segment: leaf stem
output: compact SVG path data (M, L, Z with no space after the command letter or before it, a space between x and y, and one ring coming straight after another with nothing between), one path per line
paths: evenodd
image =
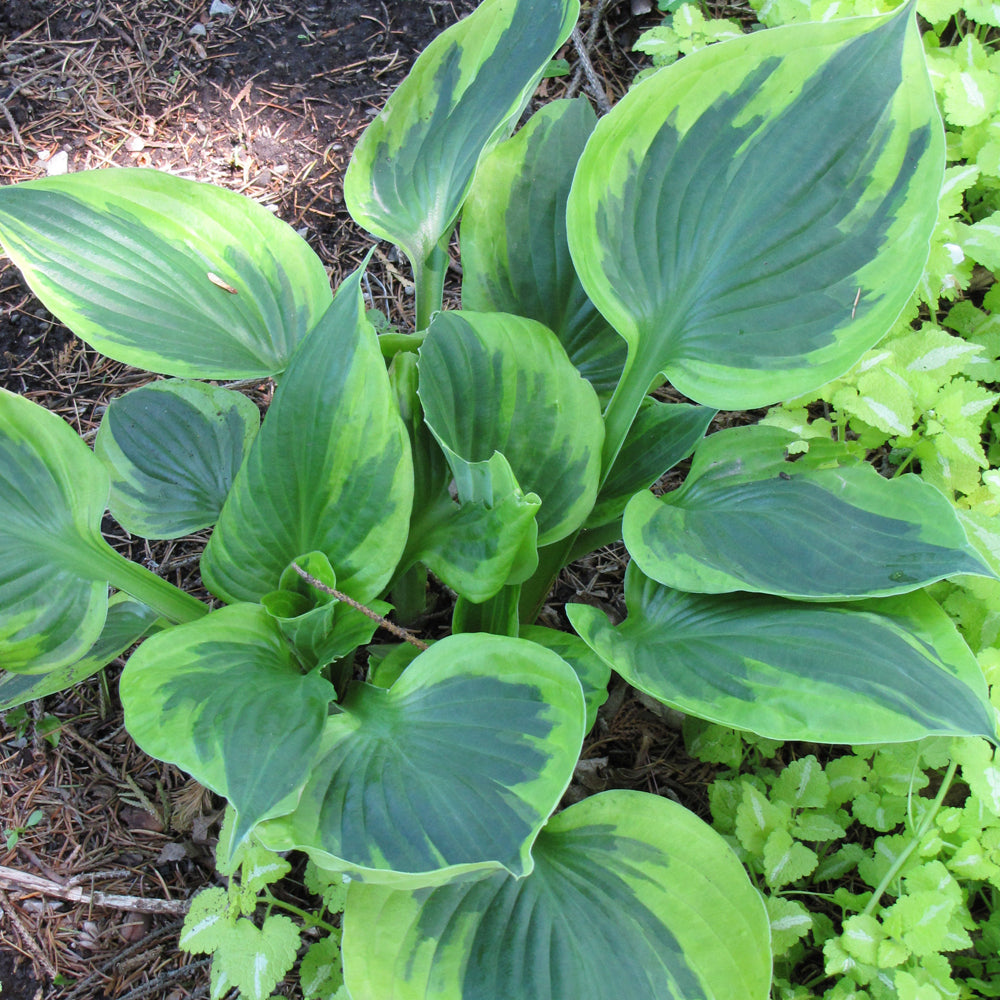
M318 927L330 933L338 933L340 929L317 916L315 912L306 910L276 897L265 886L264 894L269 905L275 906L295 915L311 926Z
M131 561L102 541L93 547L92 552L97 556L96 565L102 575L115 589L125 592L172 622L179 624L194 621L206 614L209 610L207 605L139 564Z
M444 280L449 261L448 248L450 237L449 232L424 260L413 266L414 277L416 333L420 333L429 327L433 314L442 308Z
M415 646L422 651L429 649L428 644L417 638L409 632L342 592L325 584L310 574L295 562L291 562L291 566L302 578L314 588L332 596L375 621L383 628L399 638Z
M918 846L921 839L926 833L940 808L949 789L957 769L957 761L952 760L949 765L937 794L907 846L894 861L874 891L868 903L862 912L862 916L872 914L878 906L881 898L909 857Z

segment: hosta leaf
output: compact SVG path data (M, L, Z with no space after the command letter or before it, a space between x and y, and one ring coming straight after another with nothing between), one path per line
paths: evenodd
M180 626L149 638L130 658L121 679L120 691L130 734L149 755L179 765L204 785L229 799L237 813L235 842L240 842L255 824L270 814L305 781L323 731L329 703L336 695L333 686L317 673L303 674L278 626L261 606L235 605L217 611L195 623Z
M140 368L173 375L206 378L263 377L283 370L299 340L313 328L331 301L329 282L319 258L293 230L251 199L212 185L194 182L151 169L90 170L0 188L0 242L43 303L82 339L106 355Z
M554 653L523 640L483 634L448 636L417 656L388 691L365 684L354 684L341 703L345 713L330 717L310 778L293 813L265 823L256 833L273 850L303 849L321 866L370 881L416 885L438 884L461 872L504 867L519 875L531 870L530 844L569 783L583 737L584 705L580 685L570 667Z
M640 792L612 791L587 798L550 819L534 846L535 868L525 879L498 872L486 879L409 892L356 883L351 885L345 910L343 947L345 980L353 1000L378 1000L391 995L396 1000L499 998L618 1000L623 997L689 1000L697 998L763 1000L768 996L771 968L768 920L761 900L723 838L686 809L666 799Z
M291 565L285 570L279 582L279 589L263 596L260 602L276 622L306 668L326 665L349 654L359 646L369 642L377 627L377 622L355 608L307 582ZM324 553L312 552L297 558L295 563L328 588L336 589L336 577ZM377 614L386 616L392 609L388 603L372 600L366 607Z
M561 539L583 524L597 494L603 427L598 399L591 385L582 378L551 331L533 320L505 314L455 311L438 313L420 350L420 397L428 424L442 446L463 465L488 462L497 451L506 458L522 491L536 493L542 501L537 517L539 546ZM452 470L462 491L462 469L452 460Z
M417 520L420 541L412 557L423 563L447 585L467 600L481 602L493 597L510 578L524 546L534 552L537 535L535 520L540 504L538 497L514 488L508 493L495 497L493 504L471 499L456 505L446 498Z
M610 394L617 384L625 359L625 344L587 297L571 262L566 235L566 203L576 164L597 121L588 99L554 100L538 110L515 136L496 147L480 164L471 191L462 211L461 242L463 272L461 297L466 310L512 313L537 320L555 332L574 365L599 393Z
M890 15L788 26L712 45L654 74L635 88L599 123L580 161L568 203L569 245L585 290L628 344L628 415L660 371L686 396L725 410L760 406L807 391L841 374L891 326L920 277L935 219L944 162L943 137L912 5Z
M717 411L706 407L669 403L646 399L640 408L609 474L601 487L597 502L587 520L587 527L602 526L621 516L629 500L636 492L650 487L666 472L692 452L705 433Z
M108 475L89 449L63 420L27 399L0 389L0 587L0 668L37 675L71 663L87 653L101 633L107 611L108 586L100 527L109 492Z
M16 673L0 670L0 712L69 688L98 672L151 631L158 617L155 611L119 592L111 597L104 626L98 639L82 658L46 673Z
M256 600L277 588L282 573L296 557L306 551L324 552L335 571L339 589L363 603L377 595L388 582L402 553L414 492L409 441L394 400L374 330L365 317L358 270L343 283L332 306L292 360L276 392L266 418L233 485L200 565L208 588L227 601Z
M574 669L583 689L586 706L586 732L590 731L596 720L597 711L608 698L608 686L610 679L610 668L582 639L571 633L536 625L520 625L519 637L536 643L556 653Z
M260 418L256 405L240 393L196 381L166 380L140 387L110 402L95 442L95 452L111 473L110 513L131 533L150 538L177 538L214 524L242 461L245 449L259 428Z
M688 594L668 589L643 576L634 562L626 573L627 620L613 628L599 609L579 604L566 606L573 627L628 683L687 713L775 739L857 744L910 741L937 734L980 735L995 740L993 715L980 666L945 613L924 592L845 605L803 603L745 594L723 596Z
M344 199L353 218L373 234L402 246L413 263L425 261L456 220L482 152L520 112L551 55L568 36L579 12L578 0L487 0L471 15L440 34L419 57L410 72L360 139L344 179Z
M955 574L993 575L969 543L951 504L938 490L912 475L888 481L863 462L852 466L819 467L808 460L787 462L784 451L796 438L779 428L751 426L723 431L707 438L697 450L690 474L681 488L659 499L648 493L636 494L626 509L622 531L628 551L646 574L668 586L693 592L718 593L740 590L811 599L846 599L904 593Z

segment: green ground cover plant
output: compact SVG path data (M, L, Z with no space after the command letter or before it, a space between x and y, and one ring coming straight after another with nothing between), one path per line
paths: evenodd
M213 954L213 992L266 998L298 952L302 933L267 890L277 851L303 850L343 897L342 936L306 963L305 980L340 947L344 986L331 973L320 994L370 998L767 997L771 984L771 925L758 892L723 836L666 797L612 790L558 810L612 670L654 698L697 717L779 740L903 742L932 736L995 738L995 716L978 660L927 589L955 576L995 579L989 555L937 487L908 474L889 481L855 455L779 426L737 427L704 436L717 410L759 407L811 392L846 371L891 328L923 274L943 176L945 144L912 5L890 14L760 32L699 51L641 83L599 123L586 100L551 102L510 134L579 12L576 0L489 0L430 46L359 142L344 181L345 201L357 223L407 254L417 290L412 330L375 329L365 309L360 270L332 293L321 263L302 238L254 203L224 190L145 170L90 171L0 189L0 241L43 302L82 338L111 357L165 376L110 403L92 452L62 420L14 394L0 393L0 663L0 706L11 707L88 676L142 638L120 681L128 730L148 753L179 765L231 804L219 865L238 880L198 897L181 945ZM582 553L623 538L632 559L624 585L629 617L617 627L587 604L566 608L575 636L533 624L558 572ZM118 555L99 535L106 508L130 532L160 539L215 525L200 564L214 609ZM418 623L431 572L456 594L450 635L374 641L388 614ZM440 309L450 242L461 217L462 309ZM278 387L265 417L223 381L271 377ZM662 498L648 488L693 452L685 486ZM695 403L665 403L653 393L667 380Z

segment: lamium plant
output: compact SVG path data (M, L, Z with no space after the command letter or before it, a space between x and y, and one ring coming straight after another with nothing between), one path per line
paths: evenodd
M575 25L578 0L489 0L431 44L360 140L344 180L345 201L356 222L409 257L416 295L412 330L377 333L366 313L359 270L332 293L322 264L307 243L258 204L230 192L146 169L94 170L0 189L0 242L43 303L84 341L113 358L164 376L110 402L92 450L61 419L21 396L0 392L0 708L72 685L143 639L120 678L127 727L138 744L228 799L235 817L227 844L305 851L318 869L350 877L343 918L343 984L354 1000L767 998L771 975L770 930L762 901L724 839L683 807L653 794L610 790L558 811L612 670L649 695L688 714L772 738L860 744L944 734L995 737L995 719L977 661L924 587L955 574L994 575L941 493L909 475L891 481L818 445L794 455L794 435L776 427L735 427L704 436L717 410L758 408L812 390L846 371L892 325L922 274L943 174L944 144L912 4L888 15L791 26L722 42L647 77L599 122L586 99L552 101L519 124L543 70ZM567 606L575 636L533 624L558 572L577 557L618 538L628 547L627 619L616 627L591 606ZM201 561L202 581L223 606L213 609L115 552L100 536L106 508L129 532L161 540L215 525ZM426 599L428 573L456 594L450 635L389 644L365 610L415 623ZM460 219L462 309L441 310L449 244ZM248 399L218 381L274 378L277 388L262 424ZM684 487L659 497L649 487L693 453ZM664 403L655 392L667 381L693 403Z

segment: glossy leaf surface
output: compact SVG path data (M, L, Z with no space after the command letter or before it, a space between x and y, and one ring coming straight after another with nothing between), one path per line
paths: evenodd
M87 446L62 419L25 398L0 389L0 621L0 668L16 672L45 673L83 657L100 635L108 607L107 577L101 556L106 547L99 531L109 492L108 475Z
M111 597L104 626L98 639L82 658L46 673L14 673L0 670L0 713L17 706L70 688L98 672L150 632L158 618L155 611L119 592Z
M305 849L320 866L386 884L435 885L462 872L504 867L519 875L531 870L530 844L568 785L583 739L584 701L574 671L554 653L523 640L479 634L446 636L415 658L389 690L357 683L342 700L343 713L327 720L322 746L296 811L266 824L257 832L271 849Z
M261 606L236 605L218 610L199 621L153 635L129 658L120 686L128 731L148 754L180 766L207 787L229 799L237 813L237 842L256 824L274 811L305 782L326 722L328 703L336 696L333 686L317 673L303 674L278 626Z
M634 404L660 371L688 398L725 410L766 405L811 389L842 373L889 329L920 277L936 217L944 160L942 131L912 5L890 15L805 24L754 33L706 48L654 74L635 88L599 123L579 163L568 205L569 246L586 291L629 345L630 399Z
M697 595L671 590L642 575L633 562L626 574L627 620L613 628L599 609L577 604L566 607L575 630L630 684L686 713L772 738L851 744L909 741L936 734L996 736L982 670L947 616L927 594L918 593L844 605L805 603L755 595Z
M579 0L485 0L473 14L441 33L419 56L412 69L359 141L344 179L344 199L353 218L371 232L402 247L414 263L425 261L456 220L482 152L520 111L535 86L548 59L569 34L579 13Z
M612 791L590 797L553 816L534 844L535 869L520 881L502 872L481 880L410 892L353 883L345 907L343 948L345 980L354 1000L425 1000L483 1000L489 998L620 1000L625 996L669 1000L764 1000L769 994L771 965L769 927L762 901L724 839L686 809L664 798L632 791Z
M845 599L906 593L947 576L966 573L993 575L971 546L950 502L936 489L912 474L888 481L867 464L813 468L808 457L794 463L785 459L785 447L795 439L779 428L753 426L722 431L707 438L699 448L684 486L660 499L643 492L629 502L622 525L626 547L644 572L665 585L692 592L719 593L739 590L810 599Z
M616 387L625 361L625 344L587 297L573 266L566 237L566 204L576 164L597 121L588 99L556 100L544 105L513 137L497 146L481 163L461 215L462 305L471 311L512 313L540 321L556 334L574 365L599 393L608 394Z
M506 458L522 491L538 494L542 502L537 517L539 546L563 538L581 525L592 507L597 492L603 427L598 399L591 385L581 377L552 332L535 321L500 313L487 314L457 311L438 313L420 350L420 396L428 425L444 448L453 455L452 467L461 495L468 465L488 462L497 451Z
M260 417L256 405L242 394L197 381L167 380L144 385L110 402L95 443L95 452L108 469L112 480L109 507L116 520L131 533L155 539L180 537L215 523L248 446L259 427Z
M320 259L292 229L256 202L216 186L190 181L153 169L90 170L0 188L0 241L39 299L80 338L111 358L160 373L201 378L264 377L282 371L300 339L313 328L332 300L328 280Z
M413 479L409 444L372 326L365 318L358 271L344 281L330 309L293 359L276 392L266 418L235 481L202 560L202 572L208 588L227 601L256 600L278 588L280 576L294 559L307 550L325 553L335 571L339 588L362 603L376 596L387 583L402 553L412 503Z

